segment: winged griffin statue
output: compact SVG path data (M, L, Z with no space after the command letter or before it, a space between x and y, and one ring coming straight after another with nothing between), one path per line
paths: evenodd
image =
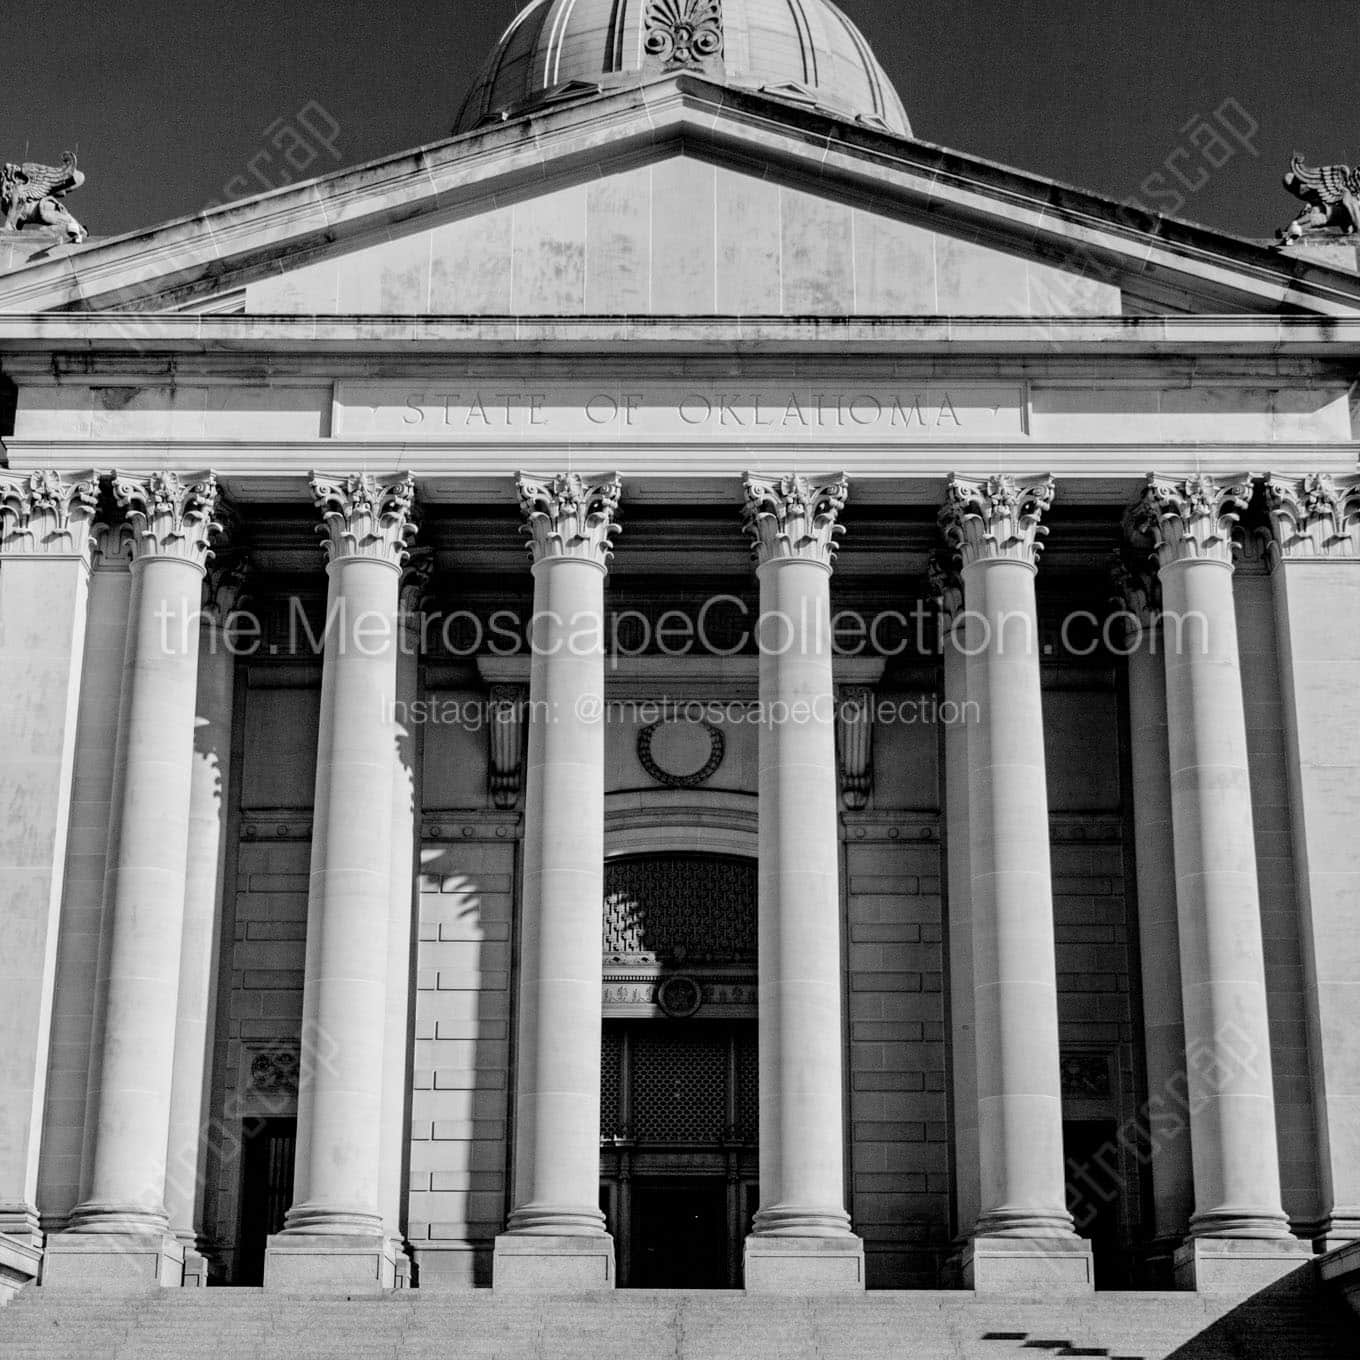
M42 225L64 229L71 243L83 242L89 234L59 200L83 184L85 177L76 167L76 156L66 151L59 167L30 162L20 164L6 163L0 168L0 210L4 214L3 230L16 231L28 226Z
M1305 165L1301 156L1296 153L1292 157L1290 170L1284 177L1283 186L1307 205L1291 223L1277 235L1282 246L1291 244L1310 234L1320 233L1330 228L1339 228L1345 236L1360 231L1360 169L1353 171L1349 165L1337 164L1316 168Z

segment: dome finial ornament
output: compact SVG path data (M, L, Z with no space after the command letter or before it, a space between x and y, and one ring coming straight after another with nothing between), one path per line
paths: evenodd
M724 45L723 20L721 0L649 0L645 15L645 49L648 55L658 59L665 69L685 68L703 69L707 63L722 57Z

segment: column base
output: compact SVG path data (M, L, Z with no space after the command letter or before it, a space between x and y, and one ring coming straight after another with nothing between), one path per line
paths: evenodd
M1213 1294L1249 1295L1278 1282L1291 1273L1310 1266L1313 1258L1310 1246L1293 1237L1267 1238L1191 1237L1174 1255L1175 1284L1178 1289ZM1311 1270L1300 1285L1311 1283Z
M43 1288L134 1293L162 1288L178 1288L183 1284L185 1257L184 1245L171 1233L85 1233L70 1231L49 1236L42 1274Z
M839 1236L808 1237L752 1234L745 1239L744 1258L744 1286L747 1293L794 1294L846 1292L862 1292L865 1287L863 1242L857 1235L847 1233Z
M1019 1294L1049 1297L1090 1293L1094 1287L1092 1250L1089 1242L1077 1236L1011 1237L982 1235L974 1238L962 1253L963 1286L979 1294Z
M615 1255L613 1238L605 1233L563 1236L503 1233L495 1239L493 1265L493 1288L501 1291L575 1294L611 1290L615 1285Z
M380 1293L393 1288L395 1281L395 1254L391 1240L383 1234L316 1234L285 1231L267 1238L265 1258L264 1289L277 1292Z
M41 1248L19 1238L0 1233L0 1308L9 1302L23 1287L35 1283L39 1276L43 1257Z

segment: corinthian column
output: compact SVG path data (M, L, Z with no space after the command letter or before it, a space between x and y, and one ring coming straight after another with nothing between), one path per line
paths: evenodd
M394 1254L380 1204L384 1044L388 979L393 776L400 574L414 527L414 483L409 475L385 484L366 474L334 480L317 474L311 482L327 554L328 590L304 976L295 1197L282 1232L270 1238L266 1253L265 1288L389 1289L394 1281Z
M940 521L946 540L960 558L969 623L967 699L979 706L980 719L967 738L975 1031L977 1067L980 1210L971 1246L964 1256L964 1280L980 1291L1090 1289L1090 1247L1076 1236L1065 1201L1053 913L1035 582L1043 516L1055 496L1051 477L1027 483L1000 475L980 482L952 477Z
M945 840L947 879L953 1132L953 1171L956 1231L965 1249L979 1214L977 1052L975 1036L971 864L969 822L968 722L950 722L944 730ZM929 584L938 604L945 702L966 719L968 634L962 580L950 561L940 560L953 554L942 553L930 562Z
M165 1200L172 1228L185 1248L185 1285L201 1287L208 1283L202 1218L209 1149L205 1126L209 1110L208 1088L216 1006L216 984L227 851L227 827L235 669L235 659L227 624L238 600L245 572L245 561L239 556L213 563L205 580L199 634L198 680L182 942Z
M1272 570L1289 763L1295 870L1303 927L1304 966L1308 996L1313 1084L1325 1218L1317 1246L1326 1251L1360 1239L1360 1000L1360 971L1355 912L1360 892L1360 726L1360 639L1353 621L1360 617L1360 478L1314 475L1300 479L1269 478L1265 490L1277 547Z
M495 1245L494 1282L496 1288L577 1291L611 1288L614 1282L614 1249L598 1206L604 820L603 589L621 489L618 477L592 484L573 473L542 480L521 473L517 487L533 562L534 596L520 941L516 1116L512 1213Z
M795 475L769 481L748 474L744 517L760 586L759 880L758 899L760 1148L761 1205L745 1248L745 1285L748 1290L863 1289L863 1243L851 1230L844 1195L843 1041L838 808L830 618L830 579L840 513L849 493L844 476L818 481Z
M1176 481L1151 476L1133 518L1155 545L1163 598L1166 684L1179 936L1195 1195L1190 1241L1175 1256L1178 1283L1199 1289L1234 1288L1265 1280L1298 1264L1281 1200L1265 976L1244 712L1232 586L1232 528L1251 496L1250 482L1221 486L1205 475Z
M37 1275L42 1237L35 1200L56 970L58 924L62 897L90 572L90 532L99 488L93 472L69 483L52 472L25 475L0 473L0 692L7 697L0 707L0 854L4 883L4 943L0 950L0 1089L0 1304L7 1295L6 1282Z
M1168 723L1161 593L1155 570L1150 564L1127 565L1121 560L1115 568L1115 585L1126 623L1131 774L1141 977L1148 1097L1146 1120L1151 1133L1152 1261L1160 1274L1169 1277L1172 1255L1184 1238L1193 1207L1191 1137L1185 1086L1185 1029L1182 1002Z
M113 475L113 493L132 530L132 592L103 900L108 932L97 979L94 1053L90 1089L92 1143L84 1198L72 1212L69 1230L51 1241L44 1277L47 1286L77 1284L128 1288L182 1283L184 1247L170 1231L165 1196L190 814L201 591L219 492L213 476L185 482L172 472L140 477Z

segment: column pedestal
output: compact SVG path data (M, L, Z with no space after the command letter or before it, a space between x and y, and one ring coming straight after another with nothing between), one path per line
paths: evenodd
M39 1274L43 1257L42 1248L0 1233L0 1308L10 1301L21 1289L35 1281Z
M82 1292L135 1292L141 1289L178 1288L182 1283L185 1260L184 1245L169 1231L140 1233L117 1233L67 1232L50 1236L43 1265L42 1284L43 1288L78 1290Z
M612 1289L615 1285L615 1255L613 1238L603 1231L584 1236L501 1234L495 1239L493 1273L495 1290L511 1292L578 1293Z
M270 1291L345 1294L386 1291L395 1288L396 1246L386 1233L332 1234L291 1231L270 1236L267 1249L265 1288Z
M1074 1234L1068 1237L1024 1238L978 1235L965 1247L961 1257L963 1286L979 1293L1055 1295L1088 1293L1094 1288L1093 1257L1089 1243Z

